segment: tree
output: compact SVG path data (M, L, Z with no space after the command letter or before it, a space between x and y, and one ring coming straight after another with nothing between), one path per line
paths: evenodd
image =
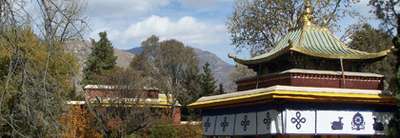
M33 1L28 7L26 1L22 0L2 0L0 3L0 56L1 60L0 93L0 137L60 137L63 128L59 121L65 107L65 100L69 97L65 96L71 91L71 79L75 72L77 66L73 56L64 52L63 47L64 42L73 39L80 39L85 30L85 21L81 14L82 7L80 1L75 0L67 1L59 1L41 0Z
M375 8L371 11L376 15L376 17L382 21L381 26L382 27L392 36L396 36L396 32L398 35L398 33L400 29L400 11L397 9L400 8L400 1L398 0L370 0L369 3L369 5L373 6Z
M46 44L42 43L40 39L34 35L32 31L28 29L23 31L18 31L18 35L19 39L17 43L12 42L16 47L10 47L10 42L3 37L0 37L0 52L5 54L0 54L0 58L4 63L0 64L1 68L8 68L11 66L12 71L7 70L1 73L0 80L0 129L0 136L53 136L61 135L61 128L55 126L61 126L57 120L62 114L65 107L65 100L74 89L72 81L75 72L78 68L75 58L71 55L63 52L61 44L53 48L52 54L54 57L47 62L48 48ZM42 92L44 85L42 81L43 73L47 66L47 79L43 82L47 84L46 89L47 93ZM18 50L18 53L13 53L14 50Z
M400 1L398 0L370 0L368 5L371 5L375 8L371 11L382 21L381 23L381 27L382 27L393 37L392 41L395 48L398 49L400 48L400 34L399 36L400 28L400 11L398 10L400 7ZM398 70L398 75L400 75L399 65L400 63L400 59L398 58L397 57L397 61L396 70ZM396 56L399 57L399 53L397 49L396 51L394 51ZM398 78L398 83L400 83L399 79Z
M100 39L97 43L93 40L92 39L92 43L94 46L91 53L88 58L86 62L86 66L84 70L84 78L83 83L86 84L97 84L101 83L98 78L114 69L116 62L117 57L115 56L114 55L113 48L111 42L108 40L106 32L101 32L99 33Z
M371 5L375 8L372 10L378 18L382 21L381 26L383 26L389 34L393 36L392 43L393 41L394 46L397 50L394 51L394 53L397 58L397 62L395 66L397 72L396 75L396 79L399 87L400 81L400 64L399 53L398 49L400 49L400 34L399 36L400 28L400 12L398 9L400 6L400 1L398 0L370 0L369 3ZM392 137L396 137L400 136L400 108L399 105L394 115L394 117L389 124L391 135L395 135ZM396 96L399 102L399 90L400 88L398 87L396 92Z
M167 40L160 43L159 52L156 57L155 65L157 66L162 77L161 82L158 82L160 88L162 88L166 92L173 95L176 99L174 104L179 101L181 104L186 105L193 101L196 93L199 93L192 87L188 87L187 83L194 80L192 79L198 76L198 71L197 67L198 61L196 56L192 48L185 47L183 43L175 40Z
M157 36L153 35L141 43L141 47L143 48L143 52L140 54L135 56L132 60L129 67L137 71L140 71L144 78L150 86L156 84L154 84L157 80L155 77L153 80L153 76L156 76L156 72L153 72L154 68L157 68L155 64L155 58L159 48L160 44L159 39Z
M204 64L202 68L203 68L203 72L200 76L201 95L202 96L208 96L216 94L216 81L213 76L212 72L210 68L210 64L208 62Z
M232 40L232 44L237 48L245 48L250 49L252 56L257 55L269 50L274 47L274 44L292 28L297 27L297 25L301 25L301 16L303 13L304 8L302 0L254 0L250 1L237 1L233 15L229 18L228 25L228 29ZM346 15L356 15L355 11L350 11L348 7L354 4L352 0L325 0L314 3L314 14L316 19L314 20L318 25L329 26L332 30L337 26L336 22Z
M373 28L368 24L364 24L358 30L354 32L350 38L352 40L349 45L352 48L357 49L363 51L373 52L377 52L388 49L392 47L392 37L383 30L378 30ZM395 92L397 88L396 75L396 57L392 52L386 57L378 61L368 64L364 64L358 67L362 72L372 72L382 74L385 76L385 92L388 94Z
M198 61L196 56L192 48L186 47L183 43L173 39L159 42L157 36L152 36L141 44L144 49L142 53L133 59L130 65L132 69L140 71L144 76L144 80L147 87L156 87L166 94L167 94L167 98L171 99L172 103L170 104L174 106L179 103L184 106L194 101L199 97L198 82L198 71L197 67Z

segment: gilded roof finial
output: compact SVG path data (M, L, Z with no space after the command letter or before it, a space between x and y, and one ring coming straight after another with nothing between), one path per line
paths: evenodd
M311 25L311 21L313 17L312 16L312 8L310 0L304 0L305 10L303 16L303 20L305 25Z

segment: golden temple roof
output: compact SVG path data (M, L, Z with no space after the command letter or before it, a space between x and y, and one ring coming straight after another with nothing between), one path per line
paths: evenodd
M246 65L258 64L269 61L281 55L290 51L293 51L307 55L316 57L332 59L352 59L356 60L369 59L377 58L385 56L390 52L390 49L379 52L373 53L366 52L353 49L349 47L332 34L326 27L321 27L312 23L312 18L311 7L308 2L305 7L305 12L302 18L303 20L303 25L296 29L289 31L287 35L283 37L278 41L273 49L266 53L247 59L242 59L230 54L229 57L234 59L238 63Z

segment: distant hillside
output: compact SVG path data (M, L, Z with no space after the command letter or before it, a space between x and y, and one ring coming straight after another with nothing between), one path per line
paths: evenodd
M232 65L227 63L214 54L210 52L194 48L194 50L197 55L199 62L199 68L201 69L204 64L208 62L213 73L214 78L216 78L218 83L217 85L219 85L219 83L222 83L226 91L233 91L236 89L236 85L229 77L230 73L233 71L235 67Z
M226 91L233 91L237 88L234 82L230 80L229 75L234 69L234 66L225 62L213 53L195 48L193 48L195 53L196 53L199 61L199 69L201 69L203 65L207 62L210 64L210 67L214 74L213 74L215 78L216 78L218 83L217 86L220 83L222 83ZM140 47L130 49L125 51L132 52L130 53L137 55L139 54L144 50Z
M117 66L121 67L126 68L128 67L131 61L135 56L135 55L127 51L114 48L114 55L118 57L116 61L117 65Z
M139 47L135 47L137 48L134 48L127 50L126 51L131 53L137 55L143 52L143 48Z

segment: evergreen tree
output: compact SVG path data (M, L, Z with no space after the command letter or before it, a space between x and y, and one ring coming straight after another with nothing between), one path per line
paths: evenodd
M88 58L88 59L85 64L86 64L86 68L84 70L84 78L83 83L86 84L96 84L100 83L98 79L97 80L98 77L106 74L107 72L112 70L115 66L117 57L115 56L114 55L113 48L111 42L108 40L106 32L101 32L99 33L100 39L97 43L93 40L92 39L92 43L94 46L91 53Z
M215 94L216 88L216 82L212 74L212 72L209 66L211 65L207 62L203 67L203 72L200 76L200 82L201 92L201 96L206 96Z

